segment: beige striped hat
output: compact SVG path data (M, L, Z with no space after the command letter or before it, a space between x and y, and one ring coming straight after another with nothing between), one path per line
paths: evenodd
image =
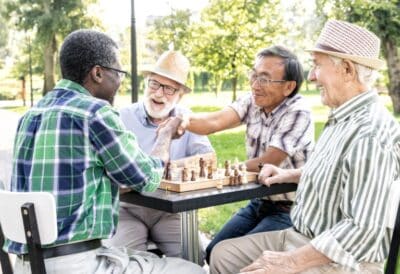
M368 67L375 69L380 69L385 63L384 61L379 59L380 43L380 39L373 33L362 27L347 22L336 20L329 20L324 26L318 39L315 47L306 51L318 52L338 57L343 59L347 59Z

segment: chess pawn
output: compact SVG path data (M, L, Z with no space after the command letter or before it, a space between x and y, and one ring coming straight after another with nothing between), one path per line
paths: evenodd
M234 171L234 177L233 175L234 179L234 185L238 185L239 183L238 179L239 173L238 168L235 168Z
M230 164L228 160L226 160L224 165L225 169L225 176L230 176Z
M213 179L213 174L212 165L210 164L207 168L207 178L209 179Z
M242 185L243 183L243 179L242 181L243 176L240 174L239 173L237 177L238 185Z
M195 170L191 170L191 181L196 181L196 175Z
M181 177L183 182L184 182L188 181L188 170L185 166L182 170L182 175Z

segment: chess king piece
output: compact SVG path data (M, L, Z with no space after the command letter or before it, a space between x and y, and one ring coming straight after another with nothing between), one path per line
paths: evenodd
M200 158L199 162L200 168L199 177L203 178L206 177L205 172L205 162L203 158Z

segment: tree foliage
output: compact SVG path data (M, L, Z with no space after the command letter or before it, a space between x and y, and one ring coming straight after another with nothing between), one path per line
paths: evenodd
M334 17L356 23L367 28L376 34L381 40L381 46L383 55L387 62L388 76L388 88L393 104L394 113L400 113L400 58L399 54L400 38L400 0L383 0L379 1L369 0L327 0L325 1L316 1L320 3L319 12L327 17Z
M7 45L8 33L8 29L6 21L3 15L2 14L2 10L4 9L3 2L4 1L0 0L0 26L2 26L0 29L0 68L3 66L5 58L7 54Z
M267 47L271 45L277 36L285 32L282 22L283 22L281 14L278 10L280 1L276 0L233 0L229 1L219 0L212 0L209 5L203 10L200 23L192 28L192 47L190 53L192 59L197 66L205 69L213 75L216 85L216 91L218 91L223 79L231 79L233 91L233 100L236 100L236 87L239 76L245 74L254 60L255 53L261 48Z
M41 48L43 58L41 62L43 65L44 82L43 93L52 89L55 83L54 74L55 76L55 58L59 43L67 34L76 29L87 27L91 27L95 25L99 25L99 21L96 19L87 15L86 11L89 4L97 2L94 0L71 0L67 1L59 0L45 0L41 1L27 0L9 0L5 2L3 13L11 20L16 20L13 22L18 29L34 34L32 41L35 47Z

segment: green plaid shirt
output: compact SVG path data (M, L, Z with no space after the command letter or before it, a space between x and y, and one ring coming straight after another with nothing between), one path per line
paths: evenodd
M76 83L63 79L56 86L54 90L50 92L23 116L19 123L14 146L14 157L11 187L13 191L27 192L36 191L50 192L55 196L57 208L58 237L54 245L84 240L108 238L114 234L117 225L119 204L118 193L118 186L126 186L138 191L153 191L158 187L162 174L162 163L160 159L148 156L140 149L134 135L125 129L116 111L106 101L95 98L85 89ZM8 240L4 245L8 252L20 254L26 252L25 246Z

